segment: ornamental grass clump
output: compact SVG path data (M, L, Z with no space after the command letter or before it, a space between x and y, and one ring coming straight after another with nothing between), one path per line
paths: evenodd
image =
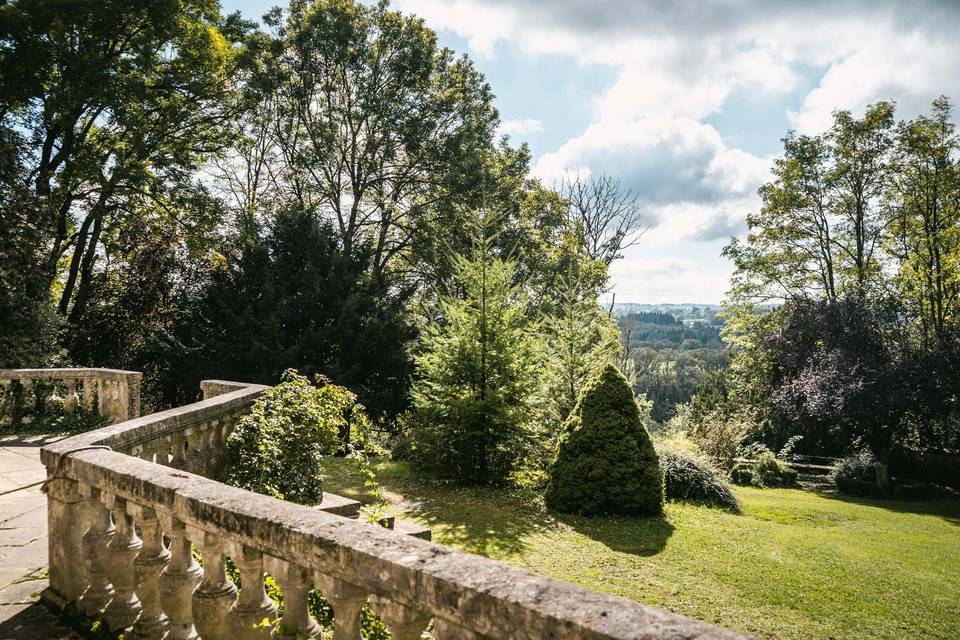
M642 420L629 383L613 365L607 365L585 385L572 412L564 424L556 457L549 470L549 483L545 497L547 507L557 511L587 515L613 514L630 515L659 515L663 511L664 487L657 454Z
M691 502L725 509L738 514L741 510L738 499L723 473L706 460L686 452L660 449L658 453L662 473L664 477L665 495L668 500Z

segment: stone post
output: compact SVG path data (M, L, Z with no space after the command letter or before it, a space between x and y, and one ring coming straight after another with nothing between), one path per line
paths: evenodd
M74 479L58 478L47 485L49 587L42 594L43 599L59 608L63 608L70 603L75 603L88 586L88 581L84 564L84 534L88 525L87 518L88 514L86 498L80 495L78 484ZM52 475L53 469L47 468L48 478Z
M126 392L127 404L127 419L140 417L141 393L141 381L142 375L138 373L129 377L127 381L127 388Z
M135 573L134 560L139 554L143 546L142 540L138 537L131 517L127 512L126 500L111 494L105 494L105 503L112 512L116 529L116 533L107 548L106 565L106 572L114 587L115 595L105 612L106 619L111 630L117 631L131 627L140 616L142 605L135 591Z
M240 572L241 586L238 599L230 611L236 637L240 640L262 640L270 637L272 629L262 624L265 619L272 620L275 616L277 607L265 593L263 561L262 553L258 550L242 545L232 557Z
M167 629L168 620L162 609L159 586L159 577L165 566L169 563L171 555L169 550L165 547L159 521L153 509L128 503L128 509L139 524L143 541L142 549L134 561L135 590L142 604L142 611L130 635L137 640L161 640Z
M89 582L78 601L78 608L91 617L95 617L104 612L114 596L114 589L105 571L107 548L115 533L115 527L112 522L110 512L101 501L99 489L81 483L80 492L86 499L89 527L83 537L83 556Z
M232 637L228 622L228 616L231 608L236 600L237 586L227 578L225 568L224 545L220 537L213 533L190 529L192 538L200 543L203 561L203 580L193 593L193 610L197 631L203 640L228 640Z
M418 640L429 623L432 616L428 613L390 600L379 596L371 596L370 601L371 605L378 614L390 632L393 640Z
M277 636L286 640L295 640L299 638L310 638L319 637L322 629L309 614L307 597L311 582L311 571L279 558L268 558L270 570L280 585L283 595L283 615L280 621Z
M355 640L360 637L360 618L362 609L369 594L363 589L357 586L318 571L315 576L315 582L333 609L334 613L334 640Z
M160 575L159 582L160 598L163 610L169 619L168 631L163 640L195 640L198 635L193 623L192 606L192 592L201 579L201 569L193 559L191 542L188 538L183 522L171 515L165 515L164 520L164 528L171 541L170 547L171 561Z

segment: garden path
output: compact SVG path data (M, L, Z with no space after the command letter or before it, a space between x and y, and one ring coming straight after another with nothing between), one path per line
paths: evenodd
M40 640L56 638L72 638L76 636L57 624L54 617L39 602L39 594L47 585L46 575L47 557L47 522L46 499L37 483L45 478L46 472L39 458L40 446L59 438L39 435L0 436L0 640Z

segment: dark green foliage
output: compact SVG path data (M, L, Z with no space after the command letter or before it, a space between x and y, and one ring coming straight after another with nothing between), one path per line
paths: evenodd
M284 373L282 382L262 394L249 413L242 418L226 441L229 460L227 481L232 485L301 504L315 504L322 499L321 477L323 457L337 450L338 435L345 430L364 431L368 424L362 405L357 404L355 395L342 387L330 384L316 387L306 378L291 370Z
M399 287L381 293L370 274L370 253L357 250L352 257L343 256L332 227L307 211L294 207L279 211L270 230L254 242L243 242L215 270L195 313L184 318L177 331L179 344L173 344L172 371L192 371L196 379L183 381L193 389L204 376L274 384L285 369L293 366L306 375L320 373L354 391L375 416L392 416L404 408L412 365L407 346L414 333L403 309L407 294Z
M534 400L540 384L539 342L526 311L526 298L522 290L512 284L514 265L494 256L488 218L484 217L482 227L475 236L475 249L469 257L454 256L454 274L462 295L446 297L441 303L442 323L429 327L423 339L423 351L417 358L418 379L414 387L416 462L433 476L466 484L495 484L504 482L521 465L536 437L534 418Z
M731 482L738 485L749 486L754 484L753 465L745 463L737 463L730 469L729 476Z
M647 431L642 422L631 388L622 374L613 365L607 365L585 385L576 405L564 425L557 455L549 470L550 479L545 498L548 507L557 511L585 514L659 515L663 510L664 486L657 454Z
M46 246L50 238L47 220L25 182L27 170L22 161L24 146L18 134L4 127L0 127L0 328L0 368L17 368L50 366L56 359L58 331L60 324L49 295L49 283L51 271L44 263Z
M705 459L679 451L658 450L661 471L663 475L666 499L699 503L726 509L736 513L740 513L740 504L735 494L722 473Z

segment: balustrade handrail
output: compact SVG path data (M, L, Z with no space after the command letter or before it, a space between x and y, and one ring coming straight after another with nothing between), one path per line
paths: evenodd
M45 445L40 454L50 476L50 586L44 597L58 606L78 601L81 609L119 625L133 624L136 637L152 637L163 624L169 638L189 639L199 637L231 637L222 627L273 614L261 584L264 567L276 572L286 597L282 626L312 638L317 628L306 616L305 588L317 584L334 609L334 640L358 640L361 605L368 600L380 612L396 640L418 639L432 617L437 640L490 637L496 640L540 639L741 638L736 633L652 607L535 574L510 565L396 533L371 524L258 494L124 453L176 429L231 413L250 405L265 387L218 382L242 387L233 391L218 385L213 397L179 408L137 418ZM223 575L222 554L235 558L245 586L240 598ZM204 551L203 582L189 552L191 541ZM148 571L156 557L174 557L159 576ZM238 627L237 638L268 637L250 626ZM70 519L82 516L89 525L82 537ZM171 543L169 551L158 541L159 522ZM85 571L66 565L80 555L86 558ZM142 552L130 519L140 519Z
M22 380L26 379L41 380L51 380L80 379L96 377L114 380L125 380L132 379L139 380L143 377L141 372L106 368L89 367L85 368L7 369L0 369L0 380Z

